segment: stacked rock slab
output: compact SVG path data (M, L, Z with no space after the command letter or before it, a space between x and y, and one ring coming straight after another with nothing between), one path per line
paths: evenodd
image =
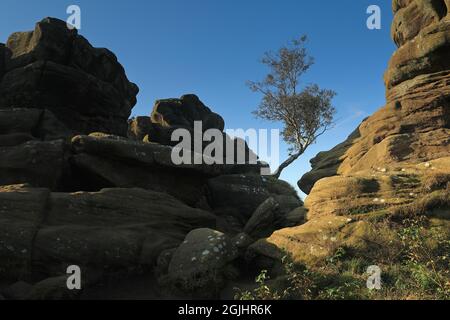
M347 140L329 151L319 153L311 162L313 170L304 175L297 185L308 195L305 202L308 212L309 222L299 227L277 231L269 238L269 242L287 250L300 260L311 260L311 255L323 256L331 239L342 244L352 238L349 234L361 229L366 216L387 214L397 208L413 207L417 203L429 215L439 212L448 219L450 211L449 187L450 167L450 28L449 1L439 0L393 0L395 16L392 27L392 38L399 47L392 57L385 75L386 95L387 104L373 115L363 121ZM439 209L424 205L426 197L434 195L440 198ZM260 242L258 251L263 252L264 244Z
M0 295L9 299L73 297L61 288L68 266L77 265L82 268L84 289L114 277L151 277L172 290L181 281L187 285L180 289L190 299L196 294L190 288L215 298L231 275L240 275L233 263L242 258L246 248L261 235L271 234L277 228L303 223L304 212L298 209L302 204L294 189L288 183L260 176L261 163L201 164L175 164L172 160L173 147L170 142L171 133L178 128L193 131L194 121L202 121L203 130L216 129L223 136L224 120L207 107L194 94L157 102L151 117L139 117L131 122L127 138L128 118L138 90L136 86L128 81L122 68L113 54L105 49L95 49L74 30L69 30L64 22L48 17L37 24L33 32L12 34L6 46L0 46ZM190 274L180 278L179 263L187 265ZM198 273L212 275L207 282L197 281ZM191 260L193 256L206 259L203 266ZM222 235L211 249L211 235ZM193 159L208 157L188 150ZM230 255L222 255L225 240ZM273 200L270 207L261 205L269 198ZM246 241L233 241L237 234ZM196 246L187 245L194 237Z
M197 152L207 150L209 144L216 141L216 136L220 136L222 143L220 147L223 155L223 163L231 162L248 163L253 163L257 162L257 156L248 146L245 140L238 137L233 138L224 132L225 122L221 116L213 112L195 94L186 94L178 99L174 98L159 100L156 101L150 116L141 116L133 118L129 122L128 137L133 140L157 143L170 146L177 146L181 142L178 134L174 135L175 131L181 129L188 132L193 137L202 136L207 132L215 131L213 137L209 137L200 142L196 141L192 138L188 149Z
M0 109L11 108L27 108L48 109L63 123L75 133L87 133L99 131L125 136L127 131L127 120L135 103L138 90L137 86L128 81L123 68L118 62L116 57L113 53L106 49L93 48L87 40L78 34L77 29L69 30L65 22L51 18L47 18L36 24L34 31L13 33L9 38L5 46L0 45Z
M156 101L151 114L149 117L137 117L130 120L129 125L128 136L133 139L142 140L146 139L148 141L168 145L173 145L178 142L171 141L171 135L174 130L182 128L190 131L194 131L194 123L199 121L202 125L202 133L209 129L216 129L223 132L225 124L223 118L219 115L213 112L194 94L184 95L178 99L173 98Z

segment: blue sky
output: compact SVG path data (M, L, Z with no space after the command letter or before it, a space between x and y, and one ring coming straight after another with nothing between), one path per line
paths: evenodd
M309 160L320 151L327 150L344 140L358 125L362 119L371 114L385 103L382 75L395 48L390 38L390 24L392 17L391 0L342 0L338 1L284 0L103 0L70 1L58 0L0 0L0 42L6 42L8 35L13 32L33 29L34 23L47 16L67 19L66 8L73 4L80 5L82 12L82 33L96 47L106 47L115 52L127 72L128 77L141 88L133 115L148 115L156 99L174 97L187 93L195 93L209 106L224 117L227 128L276 128L281 126L253 118L250 112L258 106L260 96L250 91L245 85L246 80L260 80L267 71L259 62L263 53L268 50L275 50L297 36L307 34L309 38L308 47L317 62L303 79L305 84L313 82L323 87L335 90L338 94L334 101L338 111L336 127L323 136L293 165L286 170L281 177L294 185L310 167ZM369 30L366 26L366 8L371 4L380 5L382 12L382 30ZM281 144L281 159L286 156L286 147Z

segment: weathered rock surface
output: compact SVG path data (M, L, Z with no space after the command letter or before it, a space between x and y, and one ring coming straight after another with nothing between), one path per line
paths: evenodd
M242 172L258 172L260 167L256 165L218 165L194 164L194 158L203 156L199 154L193 154L191 164L174 164L172 157L173 148L157 144L128 140L113 136L93 134L89 136L77 136L73 138L72 144L75 154L72 159L73 164L78 172L84 172L83 176L87 176L90 180L97 176L97 180L102 180L105 185L124 188L137 187L168 193L182 200L190 205L196 205L205 194L208 179L217 176ZM84 186L90 182L79 182Z
M204 105L196 95L191 94L182 96L180 99L169 99L157 101L152 112L151 117L153 123L156 123L166 127L171 126L194 129L194 121L201 121L204 130L213 129L218 129L219 131L223 131L225 126L223 118L217 114L213 113L209 108Z
M89 133L95 131L101 131L125 136L127 129L127 120L135 103L138 90L137 86L128 81L122 66L118 62L114 54L106 49L93 48L86 39L79 35L76 30L69 30L65 22L51 18L47 18L36 24L35 31L14 33L9 37L5 49L0 51L6 53L5 62L5 73L0 84L0 109L7 109L12 107L46 109L51 110L54 115L70 129L77 133Z
M239 216L250 218L259 205L271 196L284 195L288 196L294 203L295 207L290 207L291 210L302 205L295 190L287 183L282 181L257 175L246 175L241 174L237 175L225 175L210 179L208 182L209 198L213 209L218 210L222 210L225 208L234 208Z
M55 117L51 111L44 109L43 110L31 108L29 109L14 108L12 109L8 109L0 110L0 135L17 134L26 134L31 136L35 139L42 140L51 140L64 139L71 136L72 132L62 123Z
M201 140L207 130L212 129L216 130L221 139L221 143L217 142L217 147L213 153L220 159L221 163L258 164L258 157L248 146L245 140L235 137L234 139L224 132L224 120L204 105L196 95L189 94L183 96L179 99L168 99L156 101L153 111L150 117L136 117L129 120L128 127L128 137L134 140L170 146L176 146L183 142L183 148L198 153L201 151L206 153L209 145L216 141L216 136L206 138L202 141L196 141L193 138L199 136ZM187 142L181 139L179 134L173 134L180 129L189 133L191 139ZM201 122L201 127L195 127L194 122Z
M0 194L1 203L0 212L1 227L0 254L3 276L16 277L33 274L44 274L49 275L61 273L71 264L82 266L87 274L99 270L104 273L121 270L130 271L134 268L143 267L152 268L158 256L163 250L178 246L189 231L201 227L214 227L216 222L215 216L205 211L188 207L169 195L140 189L107 189L93 193L51 193L46 189L27 188L26 186L2 187Z
M323 152L311 161L313 170L301 179L298 185L309 194L315 182L322 178L335 175L349 175L364 170L375 170L396 164L407 163L416 164L447 156L450 151L449 137L450 133L450 88L449 83L450 67L448 35L450 31L450 22L447 15L424 26L417 25L403 17L402 12L408 8L434 3L438 6L444 5L444 1L398 1L393 3L397 11L396 18L407 27L411 26L418 27L420 32L409 38L393 55L385 76L387 105L365 120L353 134L342 144L327 152ZM424 12L420 8L419 17Z
M387 105L365 120L347 140L329 151L318 154L311 162L313 169L299 180L299 187L308 194L304 205L308 210L308 222L300 226L277 231L266 240L257 242L252 248L253 255L276 259L277 250L284 250L292 256L295 261L311 264L331 256L339 246L355 252L371 245L370 238L383 238L381 233L370 235L371 222L384 218L399 219L413 215L425 215L439 219L447 219L450 211L449 185L450 167L450 42L449 38L450 24L448 12L449 1L437 1L393 0L395 16L392 31L393 39L400 47L392 57L385 75Z
M27 141L23 144L12 146L0 146L0 169L2 173L0 176L0 185L28 183L36 187L46 187L51 189L55 189L60 185L63 172L65 154L64 145L62 140L55 140L53 141Z
M448 8L443 0L421 0L407 1L397 0L393 2L393 7L395 14L394 20L392 24L392 37L395 43L400 46L411 40L418 35L421 30L430 25L438 22L447 15Z
M174 253L168 269L168 273L166 281L170 283L172 287L177 288L183 292L207 298L216 297L220 290L224 285L226 278L225 274L227 265L238 257L238 252L237 248L229 238L224 234L215 230L203 228L191 231L186 237L184 241Z
M302 201L287 182L261 177L261 168L267 165L259 163L243 139L232 140L224 131L224 120L201 102L195 95L157 101L150 117L138 117L128 121L131 109L136 102L137 87L129 81L113 53L105 49L95 49L75 30L68 30L64 21L48 18L38 22L34 31L14 33L0 49L0 289L6 299L78 299L82 292L66 290L67 266L76 265L82 268L83 288L88 290L99 283L103 285L112 279L144 276L184 297L217 297L227 281L237 276L247 249L259 237L269 235L278 227L293 226L303 223ZM174 130L183 129L194 134L194 121L202 121L202 134L208 129L216 129L215 133L223 140L223 157L217 148L214 153L202 155L210 143L203 142L199 151L193 144L177 148L171 138ZM187 156L188 163L179 163L171 158L177 152ZM264 210L264 204L269 197L277 205ZM233 150L233 158L225 152L230 145ZM157 285L151 291L161 291ZM246 155L243 160L237 154Z
M262 238L267 237L274 231L271 227L275 224L276 216L277 212L279 208L279 203L275 199L271 197L262 203L255 211L245 226L244 231L247 234L255 238Z

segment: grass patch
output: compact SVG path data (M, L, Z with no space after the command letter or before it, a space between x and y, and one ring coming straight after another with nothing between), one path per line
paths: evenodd
M373 223L369 231L364 234L369 245L361 251L356 251L343 247L337 247L329 257L313 267L295 264L287 257L283 258L284 274L272 280L268 275L268 271L264 269L256 279L254 290L245 290L236 289L236 299L244 300L313 299L339 300L380 299L384 300L397 299L403 300L416 299L427 299L446 300L450 299L450 270L449 266L450 252L450 240L448 227L433 227L426 216L415 216L398 223L385 219L380 222ZM368 278L367 268L372 265L377 265L382 271L382 285L380 290L372 290L367 287L366 282Z

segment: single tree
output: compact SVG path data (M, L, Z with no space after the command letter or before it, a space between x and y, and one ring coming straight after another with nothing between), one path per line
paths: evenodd
M283 139L289 146L289 158L281 164L274 174L275 177L279 178L283 170L295 161L306 151L308 147L316 142L317 138L323 134L332 126L335 110L331 100L337 95L334 91L321 89L315 84L308 85L300 90L300 77L313 65L314 59L308 54L305 44L307 37L303 35L301 38L294 40L288 45L281 48L276 52L266 52L261 62L271 70L262 82L247 82L250 89L263 95L262 100L258 108L254 113L258 118L283 123L284 127L282 131Z

